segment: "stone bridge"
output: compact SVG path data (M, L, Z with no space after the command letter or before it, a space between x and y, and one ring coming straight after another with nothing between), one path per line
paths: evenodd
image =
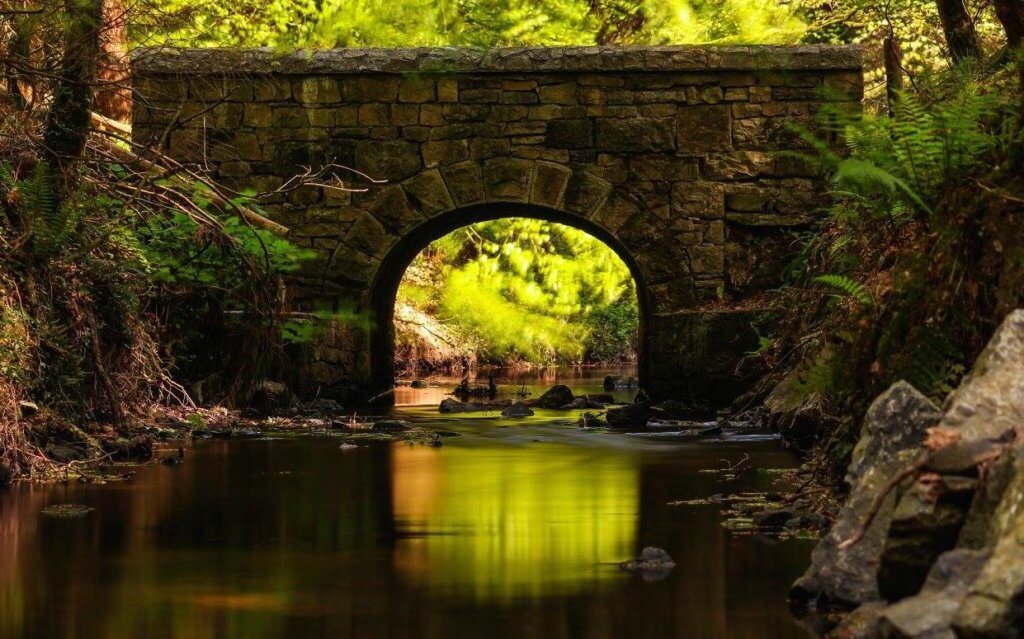
M134 58L134 140L212 169L226 187L258 191L270 216L290 228L293 240L320 256L295 278L294 295L298 307L326 307L339 313L327 333L311 350L303 369L305 387L343 396L370 395L391 387L393 375L393 307L398 284L409 261L430 242L460 226L510 215L543 218L575 226L603 240L622 257L636 279L641 311L640 377L652 396L695 396L716 401L729 400L752 374L744 356L771 327L762 309L765 292L779 284L781 269L799 245L795 234L811 227L826 203L821 176L795 152L805 149L801 131L830 139L823 122L828 109L859 109L863 88L859 49L819 46L700 47L330 50L283 53L260 50L142 50ZM334 162L387 182L367 185L366 192L344 192L316 185L281 189L291 176Z

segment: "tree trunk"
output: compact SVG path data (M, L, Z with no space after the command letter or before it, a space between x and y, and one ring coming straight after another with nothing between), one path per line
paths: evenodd
M124 0L102 0L102 24L100 36L100 53L98 71L99 82L94 100L94 110L109 118L125 122L130 119L132 106L132 95L130 85L130 69L129 65L126 9Z
M1024 0L993 0L993 4L997 17L1006 33L1008 45L1011 50L1015 50L1019 47L1024 39Z
M895 103L904 87L903 79L902 56L901 46L892 34L885 38L883 43L886 85L886 91L889 114L893 115Z
M973 20L967 10L964 0L937 0L937 8L949 51L955 64L969 58L980 58L981 51Z
M54 172L54 178L63 177L67 189L67 181L71 179L70 170L82 155L88 134L99 51L99 37L102 14L101 0L65 0L65 34L64 51L53 90L52 103L47 115L43 138L43 153Z

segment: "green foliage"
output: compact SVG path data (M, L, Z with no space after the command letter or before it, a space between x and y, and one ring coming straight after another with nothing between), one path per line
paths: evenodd
M864 306L872 306L874 302L873 298L870 292L860 283L847 276L834 274L825 274L812 278L816 282L822 283L839 290L856 300Z
M486 47L520 45L587 45L610 42L622 44L668 44L718 42L751 42L774 43L797 42L807 29L798 7L785 3L763 3L744 0L542 0L526 3L509 3L502 0L412 0L403 3L380 0L241 0L229 5L219 1L160 0L153 22L136 25L135 40L148 44L168 42L192 46L352 47L359 46L432 46L453 45Z
M623 360L633 355L638 320L635 289L628 268L609 247L580 230L540 220L509 218L468 226L438 240L413 261L399 291L399 302L409 304L454 326L456 332L471 335L479 346L478 356L493 361L522 360L537 363Z
M895 104L892 117L871 115L859 117L841 113L834 114L849 154L843 157L820 143L816 146L825 164L833 170L833 179L844 198L836 210L840 216L858 215L896 220L934 218L937 203L953 189L962 184L979 170L990 166L991 160L1008 146L1012 129L1007 126L1010 104L1001 93L988 91L970 78L957 79L952 94L943 99L927 101L916 93L903 93Z

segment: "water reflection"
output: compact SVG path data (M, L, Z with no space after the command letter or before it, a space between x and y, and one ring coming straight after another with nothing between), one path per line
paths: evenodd
M810 545L728 536L712 507L670 508L665 502L765 486L768 477L755 468L795 463L771 442L668 444L639 441L622 435L581 432L553 413L522 421L470 418L442 420L430 409L408 409L405 416L460 434L438 449L395 443L342 451L332 438L197 442L182 467L148 466L130 482L91 486L19 486L0 497L0 638L172 638L179 639L352 637L357 638L486 637L490 639L709 637L762 638L804 636L785 611L784 589L802 570ZM664 582L646 584L606 563L624 559L648 544L665 547L679 564ZM750 453L753 467L734 484L724 486L698 470ZM44 519L38 512L48 504L85 503L97 510L80 520Z
M619 575L605 564L628 557L635 546L639 483L638 464L634 456L555 443L530 447L513 445L501 450L473 447L452 447L447 450L424 448L397 448L392 456L393 500L396 523L407 538L396 545L395 562L399 572L417 586L447 593L463 593L478 598L538 597L573 593Z

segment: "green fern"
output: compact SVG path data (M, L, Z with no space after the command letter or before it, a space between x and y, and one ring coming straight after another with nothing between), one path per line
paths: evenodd
M818 282L839 290L851 297L855 299L864 306L871 306L875 303L871 294L863 285L848 277L843 275L831 274L825 274L814 277L813 281Z

